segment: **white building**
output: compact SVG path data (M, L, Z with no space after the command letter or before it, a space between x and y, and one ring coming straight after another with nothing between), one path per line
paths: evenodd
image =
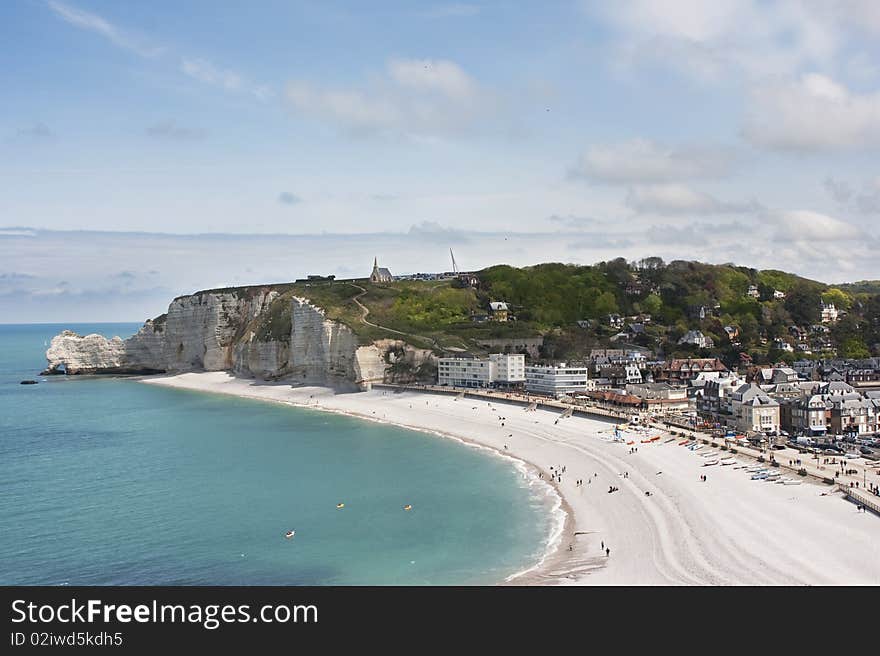
M713 341L709 336L704 335L700 330L689 330L679 339L678 344L690 344L702 349L711 348L715 345Z
M495 368L493 382L507 385L521 383L525 381L525 356L522 354L491 354L489 357L490 362L494 363Z
M487 359L448 357L438 359L438 385L443 386L473 388L488 387L492 384L495 374L495 363Z
M443 386L473 388L490 387L497 383L507 385L525 382L525 356L521 354L491 354L488 359L480 358L446 357L438 359L438 385Z
M821 311L821 319L822 323L833 323L837 321L839 315L838 311L833 303L826 304L822 302L820 307Z
M747 295L753 298L757 299L761 296L758 287L755 285L750 285L748 289Z
M588 389L588 365L568 366L563 362L556 365L530 365L525 367L525 388L527 392L551 396L555 398L566 395L584 394Z

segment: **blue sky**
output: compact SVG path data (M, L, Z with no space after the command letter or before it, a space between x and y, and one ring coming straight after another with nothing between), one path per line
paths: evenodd
M785 269L828 281L876 278L880 203L880 4L871 0L651 0L524 3L478 2L172 2L126 3L96 0L12 0L0 6L0 302L0 321L97 319L93 299L115 295L100 318L129 320L159 312L170 296L213 285L317 272L361 275L355 264L379 259L395 272L446 268L449 246L474 268L503 261L519 266L548 260L590 263L619 256L635 259L649 255Z

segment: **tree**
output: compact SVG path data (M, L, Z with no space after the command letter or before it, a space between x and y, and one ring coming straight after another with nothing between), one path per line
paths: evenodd
M820 296L818 292L813 290L802 284L796 286L788 292L784 304L785 308L789 313L793 321L798 325L803 326L818 323L820 316Z
M845 358L862 359L870 357L870 352L864 341L857 337L851 337L842 342L840 350L840 354Z
M823 302L827 304L833 304L837 309L848 310L852 307L852 298L843 291L837 288L831 288L822 293L821 297Z
M603 292L596 298L595 302L594 309L598 316L615 313L618 313L618 305L615 296L609 292Z
M662 299L656 294L651 293L646 298L641 301L641 306L644 311L652 315L658 314L663 305Z

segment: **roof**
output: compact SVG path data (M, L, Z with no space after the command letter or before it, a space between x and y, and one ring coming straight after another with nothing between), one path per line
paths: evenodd
M507 311L508 307L507 303L503 302L490 302L489 304L491 311Z
M669 363L668 368L671 371L679 371L683 369L694 370L726 371L727 367L717 358L690 358L688 359L674 359Z

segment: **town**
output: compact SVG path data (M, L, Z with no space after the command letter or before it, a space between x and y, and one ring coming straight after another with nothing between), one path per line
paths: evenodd
M591 333L593 345L573 358L553 358L547 346L555 331L545 331L542 335L483 338L480 349L443 348L437 360L436 386L458 390L493 390L530 399L551 399L575 406L600 408L639 423L655 420L719 434L735 434L765 448L793 445L874 460L880 459L873 449L880 444L880 353L860 352L849 358L834 340L845 321L862 321L848 316L854 296L833 288L811 292L814 307L804 307L805 285L774 272L766 276L787 290L753 282L735 270L719 268L731 288L741 287L740 298L732 291L721 301L705 294L703 303L685 305L677 326L660 328L659 316L672 314L664 305L668 280L658 272L684 268L683 263L664 264L658 257L631 264L620 261L598 265L617 269L618 298L638 300L627 305L634 313L615 312L575 320L576 329ZM450 281L457 288L485 288L482 271L460 272L451 250L452 271L395 276L375 260L369 282L382 285L398 281ZM502 327L523 324L524 308L506 297L495 296L491 286L481 306L468 311L468 322ZM802 326L793 319L800 316L815 321ZM653 338L659 347L652 348L650 335L660 334L666 339ZM721 288L719 282L709 281L708 287Z

